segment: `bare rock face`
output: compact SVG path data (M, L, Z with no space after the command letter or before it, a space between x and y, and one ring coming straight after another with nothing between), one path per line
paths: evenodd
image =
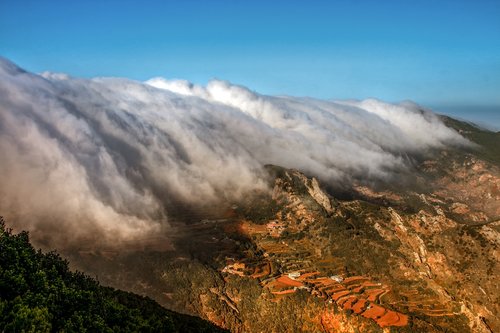
M297 170L286 170L284 173L284 177L276 179L272 197L274 200L279 199L280 196L289 196L292 194L300 194L302 189L305 189L311 198L320 206L324 209L327 214L332 214L334 211L334 207L333 203L335 199L331 198L328 194L321 189L318 181L315 177L309 178ZM299 200L301 199L296 197L292 200Z
M326 193L322 191L316 178L312 178L310 181L305 184L308 190L308 192L315 201L325 209L326 212L330 214L333 213L334 209L331 203L330 199Z

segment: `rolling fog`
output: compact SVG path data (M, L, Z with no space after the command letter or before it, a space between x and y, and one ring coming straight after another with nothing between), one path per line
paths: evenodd
M297 169L319 178L324 182L349 184L353 179L376 180L390 180L395 172L408 168L409 156L447 145L467 145L467 141L454 131L443 125L434 113L422 110L413 103L391 104L372 99L361 101L338 101L282 96L266 96L224 81L212 81L203 87L186 81L157 78L144 82L115 78L80 79L54 73L32 74L24 71L7 60L0 59L0 213L17 228L30 230L34 236L45 235L56 245L86 240L101 242L115 242L132 240L163 231L169 235L169 205L177 202L206 204L237 200L254 190L266 190L266 174L262 167L268 163Z

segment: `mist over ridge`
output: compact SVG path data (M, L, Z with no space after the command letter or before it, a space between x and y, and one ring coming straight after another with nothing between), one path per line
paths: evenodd
M237 200L252 190L266 190L266 175L262 166L269 164L298 169L328 182L348 183L353 179L390 179L395 171L407 168L407 155L426 153L429 149L452 145L468 145L467 141L456 132L443 124L436 115L411 103L391 104L372 99L361 101L331 101L308 98L261 95L246 88L223 81L212 81L203 87L186 81L155 78L143 83L119 78L78 79L62 74L44 73L40 75L26 72L7 60L0 58L0 188L0 213L12 221L23 220L20 228L64 235L65 240L94 238L99 234L103 241L134 239L168 227L168 205L173 202L200 203Z

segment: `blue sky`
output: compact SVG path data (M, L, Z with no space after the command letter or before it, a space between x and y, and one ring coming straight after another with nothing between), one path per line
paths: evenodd
M101 76L121 76L141 80L156 76L185 79L202 84L212 78L225 79L263 93L332 98L361 98L374 97L389 101L410 99L437 109L479 107L489 109L489 117L500 124L500 1L421 0L373 1L362 0L328 1L242 1L238 0L130 1L125 0L45 1L1 0L0 5L0 54L27 69L36 72L48 70L86 77Z

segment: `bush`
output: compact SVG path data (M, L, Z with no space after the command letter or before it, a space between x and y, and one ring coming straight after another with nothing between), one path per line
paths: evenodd
M179 314L163 308L151 299L111 288L100 286L97 281L80 272L71 272L68 267L68 262L64 260L55 252L43 253L34 249L30 243L27 231L14 235L10 229L6 229L3 220L0 216L0 332L169 332L221 332L222 330L199 318Z

